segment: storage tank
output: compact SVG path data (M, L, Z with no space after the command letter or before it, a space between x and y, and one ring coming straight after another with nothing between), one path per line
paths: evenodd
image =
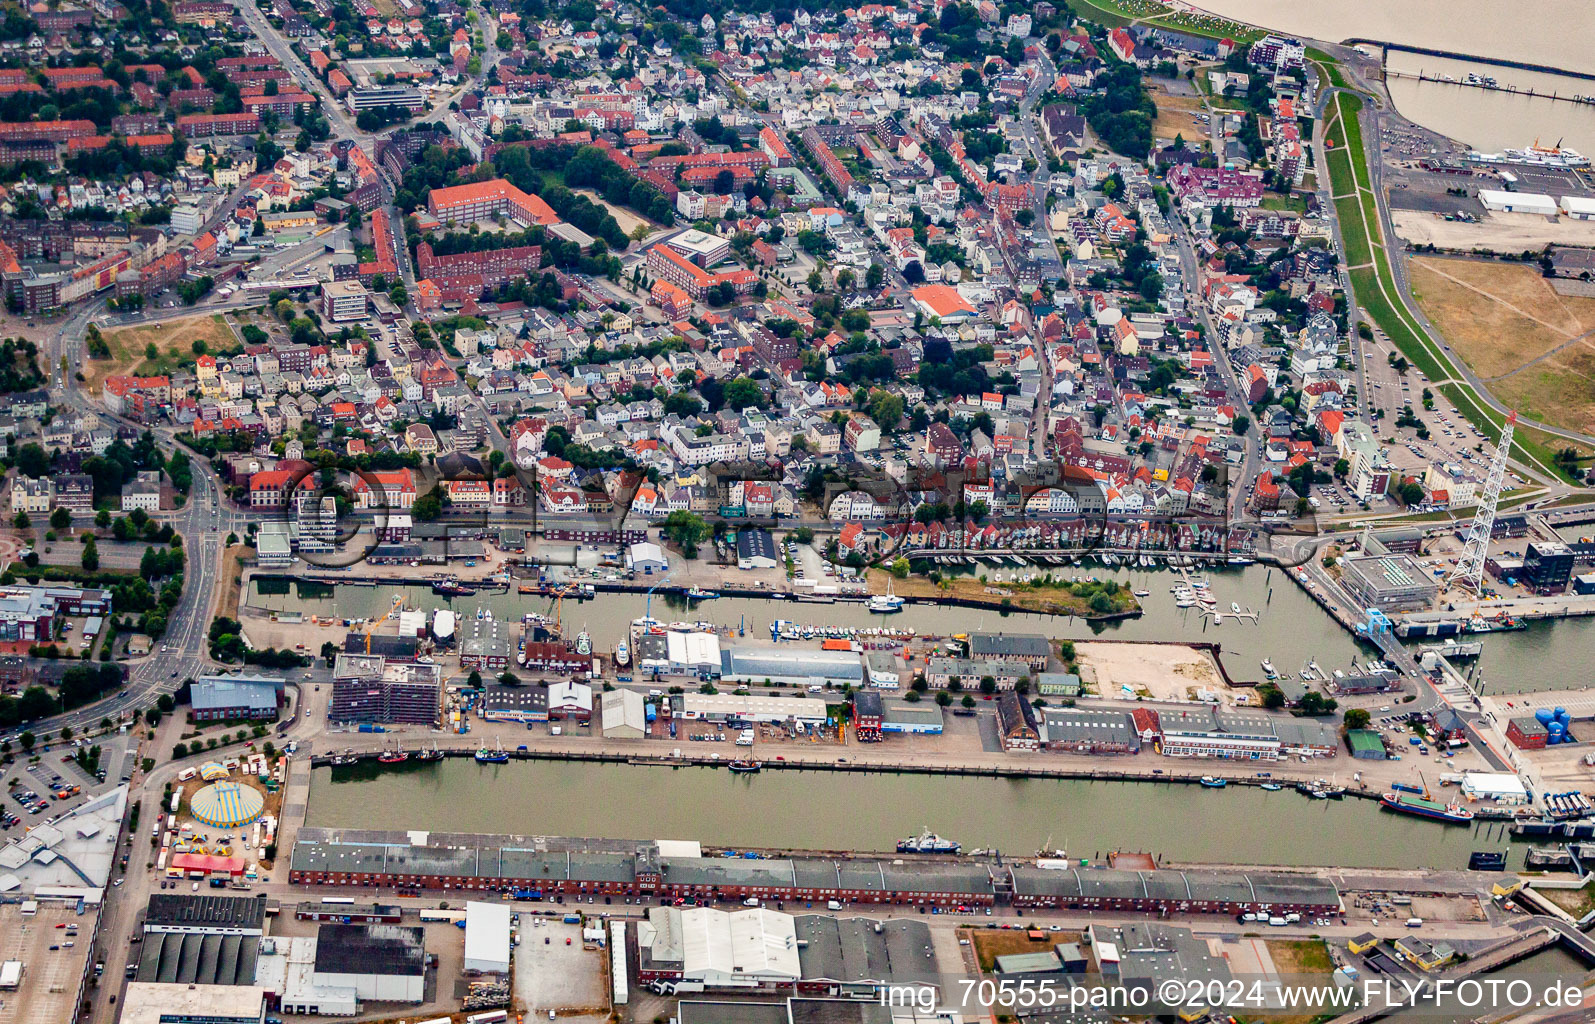
M1565 726L1560 722L1554 721L1547 726L1547 743L1553 745L1562 743L1564 741L1566 734Z
M1553 712L1549 709L1540 709L1535 712L1535 719L1543 725L1548 725L1554 720L1555 716Z
M1554 710L1554 714L1557 719L1566 720L1568 716L1568 713L1565 707L1558 706Z

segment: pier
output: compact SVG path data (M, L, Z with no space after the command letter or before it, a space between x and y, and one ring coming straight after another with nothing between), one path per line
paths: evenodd
M1437 76L1422 70L1416 73L1392 70L1387 68L1385 72L1386 79L1403 79L1520 95L1582 105L1595 106L1595 96L1580 94L1561 94L1555 91L1543 92L1531 87L1524 89L1511 84L1504 84L1475 80L1461 80L1448 76Z
M1359 37L1344 40L1343 45L1351 46L1366 45L1382 49L1381 62L1388 53L1393 50L1493 66L1525 70L1591 81L1595 81L1595 73L1581 72L1538 63L1502 58L1482 56L1443 49Z

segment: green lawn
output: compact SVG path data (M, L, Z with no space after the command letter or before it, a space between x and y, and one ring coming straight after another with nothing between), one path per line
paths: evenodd
M1353 290L1360 308L1377 323L1407 359L1433 381L1461 380L1462 374L1424 332L1413 315L1386 297L1399 295L1387 257L1377 240L1379 219L1376 195L1372 194L1358 116L1364 101L1354 94L1339 93L1336 102L1341 127L1329 135L1341 139L1340 151L1331 151L1327 163L1330 180L1348 266L1361 268L1349 271ZM1450 382L1439 387L1461 414L1493 440L1498 440L1505 419L1478 399L1471 387ZM1556 466L1548 445L1555 442L1550 435L1521 428L1514 434L1521 456L1555 478L1568 479Z
M1334 200L1341 227L1345 260L1348 267L1364 267L1371 261L1372 257L1366 233L1360 229L1359 206L1355 198L1348 196Z

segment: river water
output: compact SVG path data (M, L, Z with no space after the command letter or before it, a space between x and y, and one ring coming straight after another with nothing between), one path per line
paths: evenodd
M1120 582L1148 592L1142 617L1100 626L1073 617L936 606L914 606L894 616L872 615L859 603L820 604L735 597L694 603L689 610L683 598L655 596L651 611L656 619L704 621L745 630L749 640L768 641L770 623L779 618L810 624L916 626L920 631L949 634L982 629L1041 633L1058 638L1145 641L1183 640L1220 643L1225 666L1233 679L1261 679L1260 661L1268 657L1280 672L1298 671L1313 660L1325 671L1349 669L1353 661L1369 661L1374 650L1351 637L1281 570L1256 565L1207 574L1221 610L1233 603L1262 612L1257 625L1227 617L1220 627L1175 604L1169 589L1177 576L1164 570L1110 571ZM253 608L355 618L378 617L387 611L395 594L404 594L408 608L452 608L463 616L474 616L478 607L501 619L518 620L525 612L554 613L552 599L501 593L444 599L425 586L322 586L285 580L255 580L247 601ZM1492 693L1569 688L1588 684L1583 668L1595 657L1595 619L1577 619L1538 624L1525 631L1488 636L1478 668ZM596 651L607 654L625 634L628 624L649 609L642 594L602 594L586 602L565 601L563 612L568 635L584 628L592 635ZM1108 576L1100 566L1057 571Z
M1505 827L1497 823L1458 827L1393 815L1367 800L1312 801L1290 790L1270 792L1243 786L1211 791L1186 784L782 771L740 776L715 769L537 761L490 765L454 758L391 772L358 771L346 782L346 769L314 769L308 811L310 826L647 839L693 839L715 846L890 851L897 840L927 827L972 849L995 847L1012 856L1029 856L1044 848L1095 858L1113 850L1149 851L1167 860L1200 862L1451 868L1465 867L1470 849L1506 849Z
M1195 5L1212 13L1291 34L1332 41L1363 38L1443 49L1470 55L1523 61L1595 74L1595 53L1587 43L1595 32L1595 9L1585 0L1406 0L1400 3L1377 0L1196 0ZM1538 138L1547 146L1559 138L1586 155L1595 155L1595 107L1444 84L1390 78L1388 88L1398 110L1411 121L1485 151L1524 147ZM1492 75L1502 83L1540 92L1595 94L1595 82L1396 51L1390 54L1390 66L1397 70L1452 74L1458 80L1470 72Z
M1195 7L1242 22L1327 41L1362 38L1416 45L1473 55L1524 61L1595 74L1595 52L1589 44L1595 21L1589 0L1404 0L1332 0L1192 0Z
M1588 156L1595 156L1595 105L1552 100L1543 95L1529 96L1466 86L1392 77L1386 82L1397 109L1409 120L1484 152L1498 152L1507 148L1522 148L1538 139L1543 146L1561 141ZM1491 67L1393 50L1387 64L1393 70L1432 75L1449 74L1460 82L1469 72L1494 76L1501 85L1543 93L1595 95L1595 82L1517 69Z
M1504 828L1496 823L1460 828L1392 815L1363 800L1310 801L1297 794L1236 787L1217 792L1170 784L781 771L750 778L708 769L527 762L493 767L455 759L336 783L329 768L314 771L309 812L311 825L638 838L688 838L716 844L777 848L890 849L898 838L927 826L970 847L994 846L1025 854L1049 844L1086 857L1112 849L1149 850L1172 860L1253 863L1463 867L1470 849L1505 848ZM680 598L655 597L651 611L658 620L705 620L746 629L749 640L765 640L773 619L866 626L888 622L946 634L983 628L1038 632L1071 639L1218 640L1232 677L1257 679L1264 656L1285 672L1314 659L1327 671L1370 656L1280 570L1254 566L1208 574L1220 606L1262 607L1261 623L1211 625L1172 604L1170 572L1118 570L1115 577L1149 593L1144 616L1096 629L1082 619L919 605L895 616L872 615L857 603L821 604L722 598L687 607ZM248 601L253 607L356 618L381 615L400 592L412 608L448 607L473 617L479 607L512 622L528 611L552 613L551 601L505 593L446 599L421 586L324 586L281 580L254 582ZM1579 685L1595 643L1595 619L1578 619L1487 637L1481 667L1492 693ZM587 628L598 651L607 652L648 606L643 594L603 594L562 608L568 633Z

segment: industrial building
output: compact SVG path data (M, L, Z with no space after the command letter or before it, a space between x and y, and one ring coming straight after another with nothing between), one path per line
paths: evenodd
M727 648L722 654L721 677L729 682L760 683L770 682L786 686L826 685L862 687L864 680L863 660L858 653L850 651L813 650L739 646Z
M504 904L473 901L466 903L463 970L469 974L507 974L510 966L511 946L511 908Z
M881 729L882 733L940 735L944 728L943 709L933 701L909 702L905 700L890 700L884 702Z
M298 833L290 860L289 881L296 885L408 887L470 893L526 888L548 895L617 895L703 899L765 899L935 906L994 904L999 892L1010 893L1015 906L1231 914L1270 909L1312 913L1338 912L1341 898L1332 881L1305 875L1084 868L1061 870L949 860L908 864L888 859L764 858L754 860L667 855L662 843L641 843L630 852L588 849L577 841L548 841L554 849L533 851L517 845L465 844L457 837L422 837L406 832L371 833L343 838L337 830L305 828Z
M1425 610L1432 606L1439 593L1439 583L1411 556L1402 554L1351 558L1342 560L1343 573L1340 581L1343 589L1364 608L1373 608L1385 613Z
M781 561L775 542L769 531L761 528L739 530L737 537L738 569L773 569L780 565Z
M642 694L631 689L617 689L601 693L600 702L601 728L604 738L641 739L646 737L648 728L647 712Z
M823 724L827 717L827 706L823 701L756 694L743 695L720 693L714 694L684 693L671 696L673 715L678 718L731 723L804 723L810 725Z
M352 989L360 1001L419 1003L423 1000L426 958L423 930L420 926L329 924L321 926L317 936L314 965L315 981L320 986Z
M127 985L123 995L119 1018L120 1024L263 1024L266 1014L265 989L257 986L234 986L133 982Z
M667 572L669 567L668 559L659 545L651 542L636 542L627 547L625 558L626 566L631 572L646 575L661 574Z
M1476 194L1486 210L1494 212L1525 213L1547 216L1555 216L1558 211L1558 204L1550 195L1538 193L1523 193L1481 188Z
M1196 938L1190 930L1157 922L1136 922L1117 927L1094 924L1087 929L1103 978L1112 978L1127 991L1136 995L1139 1005L1159 1004L1159 986L1168 980L1205 985L1224 985L1232 980L1227 958L1214 952L1207 940Z
M548 721L548 692L545 687L538 685L531 686L492 684L485 687L482 694L481 713L484 719L490 721L540 722Z
M213 986L253 986L260 941L264 928L266 898L154 893L149 898L143 926L143 937L135 979L144 983Z
M1530 797L1528 790L1516 774L1501 772L1465 772L1460 787L1463 795L1471 800L1487 800L1506 805L1520 805L1529 803Z
M1140 751L1140 739L1131 716L1127 712L1104 709L1048 708L1042 710L1041 742L1046 749L1091 754L1134 754Z
M276 718L285 699L286 680L282 677L248 676L224 676L196 676L191 685L191 708L194 721L209 721L271 720Z
M644 981L667 979L700 983L709 988L764 989L792 986L800 976L798 943L792 915L762 908L728 911L705 907L653 907L636 929L638 949L638 979Z
M712 633L678 630L660 632L651 631L637 635L634 656L637 666L646 674L693 675L706 679L718 676L721 672L723 660L719 637Z
M981 661L1018 661L1029 665L1032 670L1038 672L1046 669L1051 655L1051 643L1045 636L1038 634L976 632L969 634L969 658Z

